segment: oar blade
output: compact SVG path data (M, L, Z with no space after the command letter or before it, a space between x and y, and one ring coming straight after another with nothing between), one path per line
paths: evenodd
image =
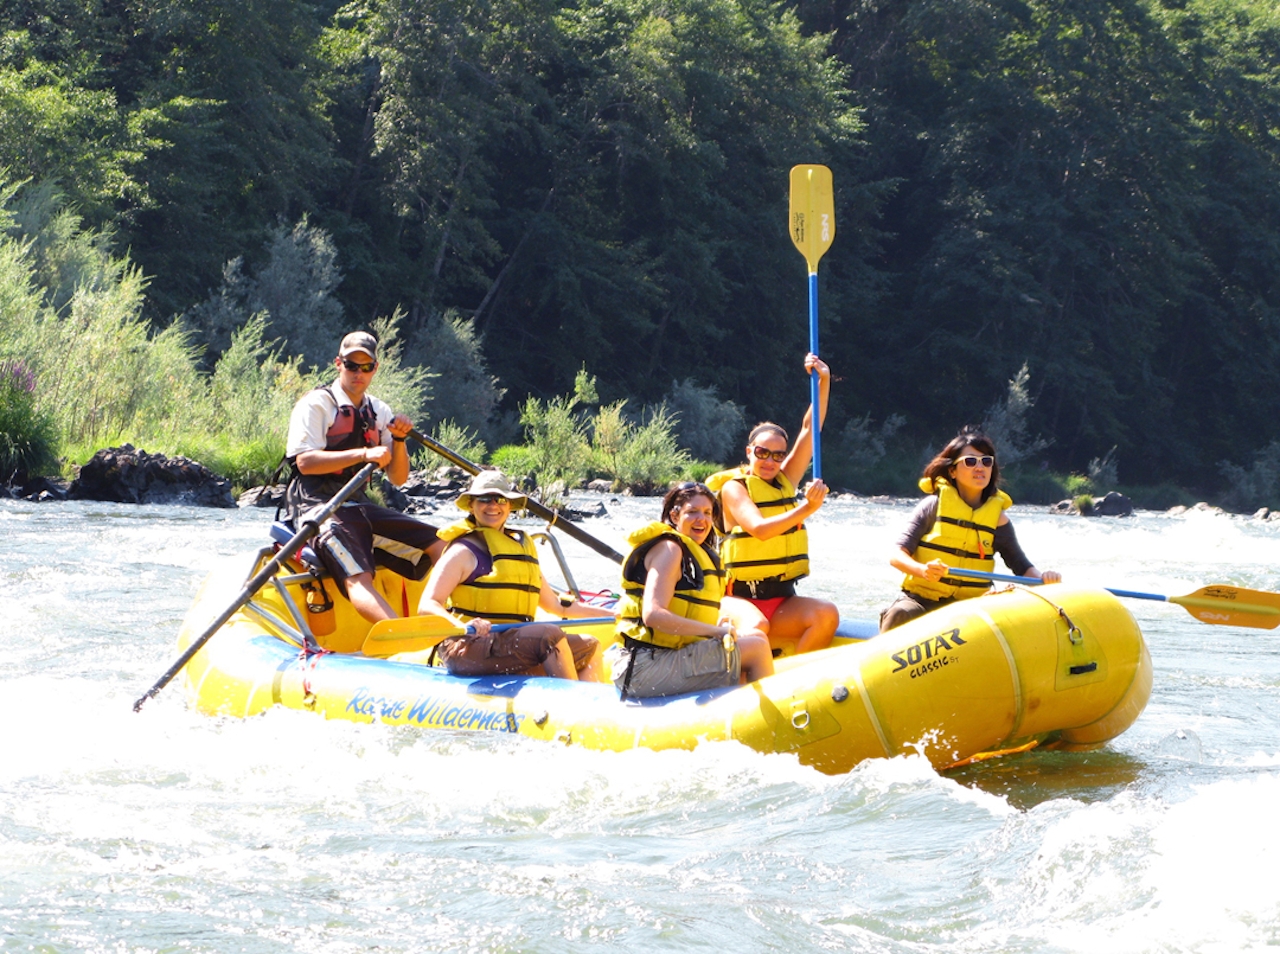
M789 221L792 240L806 260L810 274L817 274L819 260L830 246L835 236L835 224L833 190L831 169L823 165L805 164L794 166L791 171Z
M375 623L366 636L362 648L363 655L375 658L386 658L403 652L415 652L430 648L448 637L466 634L466 630L438 616L426 615L383 620Z
M1205 623L1263 629L1273 629L1280 625L1280 593L1275 593L1219 584L1213 584L1186 596L1168 598L1169 602L1183 606L1191 615Z

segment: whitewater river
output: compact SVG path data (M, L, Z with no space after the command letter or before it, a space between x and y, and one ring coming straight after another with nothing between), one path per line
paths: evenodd
M0 501L0 723L0 952L275 952L558 951L1237 952L1280 943L1280 632L1204 625L1173 604L1129 601L1149 641L1156 676L1150 704L1133 728L1098 753L1030 754L940 776L918 757L871 761L838 778L728 743L688 752L599 753L509 737L327 722L309 713L278 711L247 721L204 718L188 710L176 682L135 716L131 705L173 661L176 629L203 576L214 564L263 542L268 513L79 503L44 505ZM1211 581L1280 591L1280 525L1202 513L1109 520L1056 517L1021 506L1012 512L1028 555L1072 581L1182 596ZM811 522L816 572L803 591L832 598L848 617L871 617L898 587L884 556L909 506L837 499ZM586 527L621 550L624 530L657 516L656 500L623 500ZM614 565L565 540L581 585L613 586Z

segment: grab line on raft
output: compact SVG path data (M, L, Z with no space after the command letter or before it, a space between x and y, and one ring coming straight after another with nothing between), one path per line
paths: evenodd
M879 719L873 708L863 680L861 662L854 669L854 676L857 688L870 722L885 753L886 759L894 756Z
M1010 737L1015 737L1023 719L1023 694L1015 657L999 624L983 609L974 606L974 611L991 629L1003 651L1009 668L1013 687L1016 717L1010 733Z

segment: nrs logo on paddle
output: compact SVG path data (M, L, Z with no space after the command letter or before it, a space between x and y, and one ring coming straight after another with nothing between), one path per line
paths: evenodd
M898 672L910 668L910 678L917 678L956 662L957 658L952 653L956 647L966 644L957 627L943 633L930 637L891 655L896 665L890 672Z

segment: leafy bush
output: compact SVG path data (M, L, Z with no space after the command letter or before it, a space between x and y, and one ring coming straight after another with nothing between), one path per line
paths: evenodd
M1093 482L1089 476L1077 474L1070 474L1062 480L1067 496L1073 497L1078 494L1091 492L1094 488Z
M1001 475L1004 487L1016 503L1049 505L1077 494L1067 488L1068 478L1037 467L1015 466L1001 469Z
M279 226L270 232L265 265L253 276L245 274L243 257L236 257L223 266L222 284L208 299L187 311L183 318L209 350L207 360L213 362L230 347L235 330L243 326L251 315L262 315L266 323L266 335L278 340L283 354L301 356L304 367L324 369L331 365L338 343L345 332L342 306L333 295L342 278L336 263L336 250L327 232L309 225L305 216L290 229Z
M1026 416L1035 403L1028 393L1027 387L1030 377L1028 365L1024 362L1017 374L1009 381L1005 399L992 405L985 414L981 428L994 442L1002 467L1029 459L1052 444L1051 440L1040 437L1031 438L1027 436Z
M864 493L899 493L914 494L920 469L915 453L900 442L900 434L906 418L893 413L877 427L869 414L853 419L824 442L824 478L829 485L853 487Z
M49 416L37 410L35 398L36 384L35 376L21 359L0 360L0 482L22 484L32 477L55 472L58 465L55 453L56 439L55 427Z
M638 424L626 419L623 413L624 401L600 409L593 424L593 452L617 490L626 489L639 494L652 493L677 478L692 461L691 455L678 445L674 430L674 420L663 405L647 414L647 420Z
M1252 464L1246 468L1224 461L1219 463L1219 469L1229 485L1220 502L1223 508L1235 512L1249 512L1265 506L1272 508L1280 507L1280 441L1273 440L1257 453Z
M532 396L521 406L521 421L525 430L530 461L529 470L534 475L539 488L547 488L556 482L568 489L581 485L588 476L592 454L585 424L575 412L578 402L575 396L562 396L549 399L545 404Z
M1167 510L1177 506L1190 506L1196 502L1197 498L1187 490L1169 482L1164 482L1155 485L1117 488L1129 497L1135 508L1151 510Z
M1112 446L1102 458L1092 458L1089 463L1087 473L1094 492L1105 492L1116 487L1119 481L1118 464L1116 457L1117 446Z
M743 407L729 400L721 400L714 386L699 387L691 378L673 383L662 403L670 420L676 442L681 447L702 458L717 461L731 460L738 445L745 442L746 424Z
M490 458L490 463L526 490L533 490L537 485L535 455L532 448L521 445L504 445L493 452Z
M435 391L427 408L430 424L449 420L480 438L491 437L490 422L506 390L499 387L497 378L489 374L480 337L476 331L473 319L460 317L456 312L451 311L442 316L436 315L428 321L425 333L406 350L406 359L431 369L445 385Z
M432 431L431 436L435 441L458 456L477 464L483 463L487 454L487 447L471 430L451 420L446 420L439 423ZM422 446L414 451L414 466L420 469L433 469L449 462Z

